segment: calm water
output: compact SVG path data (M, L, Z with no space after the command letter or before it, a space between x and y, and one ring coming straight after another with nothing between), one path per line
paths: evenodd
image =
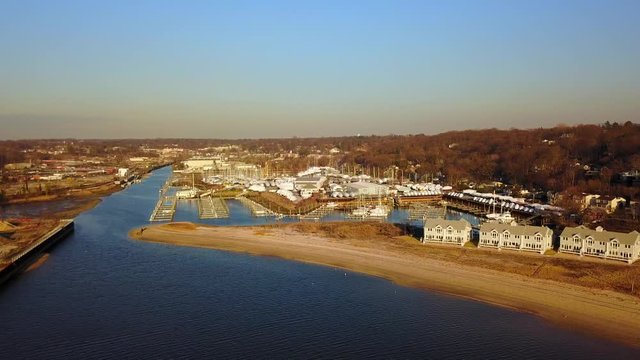
M161 169L144 182L107 198L98 207L76 218L76 233L56 247L48 261L37 270L23 274L0 290L0 359L177 358L417 358L458 359L462 358L639 359L640 351L554 327L536 317L471 301L398 286L384 280L334 269L269 258L132 241L125 236L130 228L145 224L169 169ZM242 216L243 208L233 202L230 209L239 222L250 223L254 218ZM190 216L182 208L179 216Z

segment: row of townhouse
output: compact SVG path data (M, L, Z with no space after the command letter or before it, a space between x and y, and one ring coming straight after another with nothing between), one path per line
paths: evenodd
M480 226L480 235L478 247L483 247L499 249L507 249L523 251L530 251L542 253L553 247L552 240L552 232L548 227L524 226L496 223L485 223ZM471 240L472 227L470 223L463 219L457 220L433 219L426 219L424 225L424 232L423 243L436 243L451 244L463 246Z
M480 234L478 247L482 247L523 251L537 252L543 254L548 250L553 249L553 231L547 227L533 226L522 226L515 224L507 224L488 222L480 225Z
M630 264L636 261L640 258L640 233L633 231L629 233L606 231L602 227L598 227L594 230L581 226L576 227L566 227L560 235L560 243L559 252L584 256L589 256L624 261Z
M584 256L590 256L608 259L624 261L630 264L640 259L640 233L636 231L625 233L606 231L600 227L593 230L580 225L579 227L566 227L560 236L559 252ZM478 247L535 252L543 254L548 250L553 249L553 231L547 227L533 226L522 226L515 223L507 224L488 222L480 226ZM426 219L424 223L424 232L423 243L438 243L462 246L471 241L472 225L465 220Z

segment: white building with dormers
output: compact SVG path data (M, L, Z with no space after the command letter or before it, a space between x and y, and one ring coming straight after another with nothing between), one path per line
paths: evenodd
M560 243L559 252L584 256L590 256L608 259L624 261L630 264L636 261L640 258L640 234L637 230L629 233L606 231L602 227L598 227L594 230L581 226L577 227L566 227L560 235Z
M471 235L472 227L470 223L464 219L456 220L434 219L426 219L424 223L424 232L423 243L434 243L451 244L460 246L464 246L467 242L471 241Z
M548 250L553 248L553 231L547 227L531 226L522 226L515 223L510 224L506 224L494 222L488 222L480 225L480 234L478 247L524 251L536 252L543 254Z

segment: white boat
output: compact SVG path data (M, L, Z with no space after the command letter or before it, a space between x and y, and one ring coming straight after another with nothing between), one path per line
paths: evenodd
M178 190L176 193L176 198L179 199L192 199L196 197L197 195L197 191L194 189L190 189L186 190Z
M369 210L368 215L371 217L387 217L389 213L389 208L386 206L382 205L378 205Z
M354 209L351 214L352 216L363 217L367 216L369 212L369 209L366 207L359 207L355 209Z
M506 211L502 213L491 213L486 215L487 218L501 223L510 223L516 220L517 219L513 217L509 211Z

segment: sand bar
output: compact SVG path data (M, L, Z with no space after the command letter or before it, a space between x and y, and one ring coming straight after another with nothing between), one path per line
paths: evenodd
M397 250L393 243L387 244L378 240L369 242L334 238L313 234L306 234L287 227L213 227L179 223L146 227L142 233L137 228L131 231L130 236L135 239L160 243L206 248L270 256L343 268L388 279L402 285L433 290L534 313L560 326L640 347L640 298L611 291L595 289L498 271L425 258L417 252L428 251L428 247L416 247L415 253Z

